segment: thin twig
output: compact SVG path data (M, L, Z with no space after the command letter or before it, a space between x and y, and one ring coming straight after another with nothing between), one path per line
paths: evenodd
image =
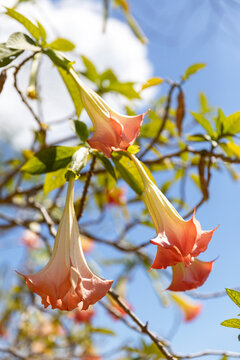
M19 65L15 67L14 76L14 86L16 89L22 101L26 106L29 110L36 121L39 125L42 131L42 125L40 120L31 107L23 95L18 86L17 79L18 72L19 72L23 65L24 65L35 56L38 52L34 52L33 54L28 57L24 59L24 61L19 64Z
M57 232L55 226L55 224L48 212L46 208L42 205L34 200L33 198L29 198L28 200L30 204L31 204L37 209L40 211L49 229L50 234L54 237L56 237Z
M109 306L105 303L103 301L99 301L99 302L103 308L105 308L111 315L115 317L122 322L128 327L137 332L141 333L141 330L129 322L125 319L124 315L120 316L118 312L114 310L114 308Z
M86 180L84 186L83 193L81 199L80 205L77 216L77 219L80 220L83 213L83 211L85 203L88 190L90 183L90 182L93 172L96 160L96 158L97 157L93 156L89 171L88 172Z
M213 356L229 357L240 358L240 353L236 352L229 351L215 350L204 350L204 351L193 353L187 354L175 353L174 356L179 359L190 359L197 358L210 355Z
M141 159L143 158L158 140L161 134L165 127L166 123L168 119L172 96L174 89L179 86L178 84L174 83L172 83L169 90L165 107L164 112L163 118L160 126L156 135L151 141L146 148L139 157Z
M202 300L209 299L213 299L226 296L227 294L226 290L216 291L217 292L203 293L199 293L198 291L194 291L193 290L185 292L190 296L197 299L204 299ZM234 287L233 290L240 291L240 286L236 287Z
M20 360L25 360L28 358L26 357L25 357L17 353L14 349L10 348L0 348L0 352L9 353L7 354L11 355Z
M166 359L171 360L175 359L176 357L172 355L169 351L167 347L168 342L165 338L160 338L156 335L150 330L148 328L148 323L144 324L135 314L120 298L119 295L112 290L109 290L108 294L112 297L139 327L140 328L142 333L147 335L155 344L163 355L164 355Z

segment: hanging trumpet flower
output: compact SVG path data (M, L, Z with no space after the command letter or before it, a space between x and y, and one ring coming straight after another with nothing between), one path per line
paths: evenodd
M173 273L173 279L168 289L174 291L183 291L196 288L202 285L206 280L212 269L213 261L209 262L203 262L195 258L201 253L206 250L214 232L216 229L209 231L202 231L200 223L196 220L195 215L188 221L184 220L165 196L150 179L140 161L134 155L130 155L135 164L144 183L144 199L158 234L156 238L151 240L152 244L157 245L157 253L151 268L158 269L164 269L172 265Z
M69 70L79 87L81 95L81 100L85 109L93 123L94 130L94 134L92 138L88 140L89 145L93 148L103 152L107 157L111 157L112 150L118 151L123 150L127 150L128 147L134 143L140 132L140 129L145 113L137 116L128 116L122 115L111 109L103 99L95 92L84 84L73 70Z
M24 276L26 283L30 290L41 296L43 304L45 308L51 305L53 309L57 308L61 310L72 310L77 308L81 302L83 311L88 309L89 305L95 304L99 300L104 297L112 285L113 281L109 280L105 280L94 274L87 265L82 248L78 225L74 209L73 201L74 189L74 177L70 177L68 187L65 206L62 218L59 225L55 241L53 252L49 262L41 271L33 275L20 275Z

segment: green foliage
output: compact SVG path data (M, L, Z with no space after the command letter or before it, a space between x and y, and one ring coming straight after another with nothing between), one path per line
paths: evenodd
M100 152L96 152L95 155L101 162L104 167L109 174L111 175L114 180L117 180L116 173L114 168L112 164L108 158L103 154Z
M119 174L126 182L137 194L141 195L143 191L143 185L141 177L139 174L137 169L133 161L127 156L125 154L113 153L112 156L113 161Z
M75 153L78 148L77 147L57 146L51 146L38 152L32 157L22 166L21 170L33 175L38 174L42 174L55 171L66 167L70 163L72 159L72 155Z
M195 64L194 64L190 66L186 69L185 73L182 77L183 82L184 81L188 79L189 79L189 77L205 67L207 65L203 63L197 63Z
M164 80L162 78L158 77L153 77L155 78L151 78L149 79L142 85L141 90L143 90L150 87L158 85L163 83Z
M194 118L206 131L209 136L214 139L216 138L216 134L212 127L211 123L206 119L203 115L192 112L191 113Z
M65 69L60 66L56 65L58 66L58 70L65 84L70 96L71 96L75 109L77 117L79 117L82 111L83 107L81 100L81 97L79 87L76 82L73 78ZM80 133L78 133L79 127L79 123L78 126L78 131L75 124L75 128L76 130L78 135L80 135ZM80 137L83 142L81 136L85 134L86 136L86 130ZM81 129L82 127L81 131L83 131L83 126L80 125Z
M240 319L236 319L232 318L234 319L229 319L222 322L221 325L228 327L240 329Z
M86 56L82 56L82 60L85 67L85 71L81 73L91 81L97 85L99 94L102 94L110 92L115 92L120 94L131 100L134 99L139 99L140 97L139 93L134 89L134 82L120 82L117 77L114 73L112 69L108 69L101 73L97 69L93 63Z
M116 335L115 332L109 329L105 328L99 328L99 327L97 328L91 327L89 328L92 333L96 333L101 334L114 336Z
M56 171L47 173L45 179L43 189L45 195L46 195L53 190L62 186L65 184L66 180L65 173L66 175L66 168L63 168Z
M153 342L149 343L143 340L141 340L137 346L128 346L123 349L127 351L128 357L123 360L126 360L130 359L139 360L158 360L164 358L160 352L159 351L159 350Z
M207 96L202 91L199 95L200 111L200 113L204 115L205 114L211 113L214 110L210 107Z
M70 61L59 52L51 49L46 49L48 50L44 50L44 52L52 61L58 68L58 69L61 68L67 71L71 68L72 64L72 62Z
M240 307L240 292L235 290L230 289L226 289L226 291L231 300L239 307Z
M16 33L11 34L6 44L6 47L18 50L26 50L33 51L33 52L41 50L42 49L38 46L36 44L29 36L25 34L20 32L16 32Z
M73 120L74 128L75 131L77 135L78 135L82 142L86 142L88 138L89 134L89 132L86 124L83 122L79 120Z
M37 20L36 22L37 22L38 27L40 35L41 39L42 37L43 43L46 41L47 35L46 31L42 24Z
M130 145L127 150L127 152L129 152L131 154L135 154L139 152L140 150L140 146L138 145Z
M75 49L75 45L70 41L66 39L62 38L57 38L57 39L50 43L46 44L46 47L48 47L54 50L67 52Z
M234 303L239 307L240 307L240 292L235 290L230 289L226 289L227 294ZM240 329L240 319L234 318L236 319L229 319L222 322L221 325L228 327Z
M223 133L225 134L234 135L238 133L240 133L240 112L236 112L227 117L223 117L222 123L223 125Z
M7 12L5 14L11 17L23 25L36 40L39 40L41 36L41 33L38 27L35 25L27 18L23 15L13 9L11 9L6 7Z
M83 74L84 74L84 76L93 82L98 81L100 75L97 70L94 64L85 56L81 56L81 58L85 67L86 70L85 71Z
M138 39L144 44L147 42L147 39L144 34L138 23L136 21L132 15L130 11L130 7L128 1L126 0L114 0L114 4L122 9L125 16L127 22L133 32ZM106 9L105 12L105 13L107 17L108 12Z
M20 55L21 55L23 51L21 50L12 49L6 46L6 43L2 43L4 44L0 44L0 67L4 67L9 64L14 60Z

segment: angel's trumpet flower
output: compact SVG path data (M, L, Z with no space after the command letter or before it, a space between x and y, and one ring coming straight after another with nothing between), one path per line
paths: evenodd
M51 258L47 265L39 272L33 275L23 275L25 279L26 283L30 290L41 296L43 304L45 308L51 305L53 309L57 308L61 310L72 310L78 307L82 301L82 309L85 310L91 305L95 303L106 295L112 284L112 281L103 279L93 273L88 266L85 259L82 248L78 225L74 209L73 201L74 189L74 178L71 177L69 181L65 206L62 218L59 225Z
M192 300L190 297L180 293L172 292L171 291L170 296L175 303L176 303L178 307L182 312L184 316L184 321L187 322L194 320L195 318L199 316L202 310L202 304L198 302Z
M79 86L82 103L93 124L94 129L94 133L91 139L88 140L89 145L93 148L103 152L107 157L111 157L112 150L118 151L125 150L134 143L140 132L140 128L145 114L134 116L128 116L122 115L111 109L108 105L100 96L81 81L76 73L72 70L69 70Z
M203 262L195 258L201 253L206 250L214 232L216 229L209 231L202 231L200 223L195 219L195 212L191 219L186 221L180 216L174 207L148 176L142 164L134 155L130 155L135 164L144 183L144 199L156 229L157 237L151 240L152 244L157 245L157 253L151 268L158 269L164 269L169 266L173 266L173 277L172 282L168 288L169 290L178 291L183 291L193 289L203 285L212 269L213 261L209 262Z

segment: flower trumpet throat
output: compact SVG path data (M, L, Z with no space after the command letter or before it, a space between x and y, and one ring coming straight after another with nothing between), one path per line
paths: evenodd
M24 276L26 283L30 290L41 296L43 304L45 308L51 305L53 309L57 308L61 310L72 310L76 308L82 303L82 309L85 310L91 305L95 303L106 295L111 286L114 281L101 279L91 271L86 262L82 248L78 225L74 209L73 201L74 189L74 178L70 178L68 186L66 201L62 218L59 225L55 241L52 255L47 265L38 273L31 275L19 274Z
M173 277L172 282L168 288L169 290L178 291L183 291L196 288L204 283L212 269L213 261L209 262L203 262L195 258L206 250L214 232L216 229L209 231L203 231L200 224L195 217L195 212L190 220L186 221L181 217L173 206L165 196L150 179L145 170L142 164L132 153L130 156L134 162L138 170L144 184L144 200L154 224L158 236L150 242L157 246L157 253L151 268L158 269L164 269L172 265L173 273Z
M135 116L128 116L122 115L111 109L103 99L95 92L84 84L79 78L74 70L70 69L71 74L75 80L79 87L82 103L93 124L94 129L94 133L91 139L88 140L89 145L93 148L103 152L107 157L111 157L112 150L113 151L127 150L128 147L134 143L140 132L140 128L144 117L146 113Z

